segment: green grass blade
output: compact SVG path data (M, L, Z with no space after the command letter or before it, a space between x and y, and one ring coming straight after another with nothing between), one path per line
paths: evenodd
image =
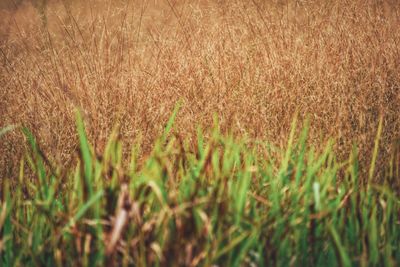
M87 137L83 120L81 115L80 112L77 112L76 117L77 128L80 144L80 148L81 154L83 161L83 165L85 177L85 181L89 195L89 199L92 195L93 189L92 176L93 172L93 168L91 152L89 144Z

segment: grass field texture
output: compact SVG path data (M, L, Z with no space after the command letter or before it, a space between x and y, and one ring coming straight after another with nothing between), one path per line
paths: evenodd
M355 147L347 161L338 162L332 150L332 142L327 143L322 153L316 153L313 148L306 149L307 124L301 133L298 142L295 141L296 120L284 152L265 143L254 144L260 149L251 149L245 140L236 140L232 135L222 135L216 126L209 141L205 141L201 130L198 131L196 151L192 152L185 141L169 135L175 114L168 123L164 133L157 140L151 154L142 165L138 165L137 156L140 144L133 147L129 166L124 168L122 162L122 145L116 131L111 135L103 155L96 158L86 136L81 116L76 119L80 143L79 159L75 167L67 170L50 164L29 130L22 129L32 149L21 162L18 182L3 181L3 200L0 213L1 247L2 263L6 266L152 266L156 265L167 266L300 266L396 266L400 259L399 247L400 233L399 165L394 164L399 158L393 158L388 167L384 182L380 184L371 182L375 172L376 154L372 158L367 182L362 182ZM377 154L381 130L380 123L374 150ZM25 178L26 166L35 174L32 179ZM339 183L340 171L343 175Z
M324 1L241 1L49 0L0 1L0 266L399 266L400 260L400 5L397 1L328 0Z

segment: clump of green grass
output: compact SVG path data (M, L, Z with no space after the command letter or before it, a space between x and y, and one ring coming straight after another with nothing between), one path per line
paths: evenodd
M293 124L286 151L282 151L262 142L250 145L248 140L239 140L228 134L222 134L216 126L209 138L204 138L202 130L198 130L196 148L192 150L187 142L171 134L174 115L167 124L165 131L155 143L152 152L143 163L138 161L140 142L133 147L129 166L123 166L122 145L116 130L110 137L103 156L96 156L87 140L83 121L78 114L77 121L80 149L75 168L66 170L52 165L28 129L23 130L30 147L29 151L21 161L19 177L1 178L2 186L0 217L0 262L2 266L225 266L395 266L400 260L400 227L399 222L400 202L394 179L399 171L393 161L382 185L360 177L356 149L352 151L347 161L338 163L329 142L321 152L307 145L307 123L299 136L295 135L297 126ZM374 156L369 174L373 179L376 156ZM375 145L379 147L379 134Z

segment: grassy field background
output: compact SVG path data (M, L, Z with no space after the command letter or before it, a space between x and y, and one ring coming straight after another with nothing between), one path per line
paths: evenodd
M32 0L28 1L0 1L0 197L0 263L6 266L93 266L97 265L154 266L212 266L339 266L396 266L399 261L400 215L400 4L396 1L175 1L123 1Z
M191 151L188 143L173 134L173 123L178 111L178 105L161 135L156 140L152 151L143 164L139 164L140 141L133 146L128 168L124 167L121 141L116 130L110 137L103 154L96 157L88 141L81 115L77 114L76 126L80 145L76 165L69 169L51 164L28 128L22 129L30 148L19 162L19 175L12 180L2 180L2 200L0 210L0 263L4 266L302 266L396 266L400 259L399 247L400 233L399 164L400 154L388 161L388 168L381 183L373 182L376 171L376 160L383 123L379 123L374 150L366 178L361 173L357 150L355 146L347 160L338 162L330 141L319 154L313 147L307 149L307 123L296 139L297 124L295 120L285 150L281 150L266 142L256 143L221 133L216 124L206 141L202 130L198 129L196 151Z
M400 107L399 5L397 1L326 1L322 3L295 1L288 3L281 1L174 1L49 1L46 10L46 22L42 21L34 0L21 3L17 8L2 9L1 46L1 126L12 124L23 124L32 130L53 159L61 163L71 162L71 156L78 143L74 128L74 109L81 108L88 126L89 138L95 145L98 152L102 151L113 126L120 123L122 138L128 143L141 135L145 146L144 153L151 151L151 145L164 126L176 102L183 98L183 110L176 124L178 133L192 139L198 124L206 128L212 125L213 115L217 113L222 131L232 131L238 135L270 140L280 147L284 144L296 111L303 117L311 115L310 141L316 145L330 138L336 138L335 150L345 157L354 141L359 145L361 162L366 163L370 157L379 116L383 115L382 155L389 155L395 140L399 138L400 120L398 114ZM9 135L1 141L1 164L4 176L22 154L21 136Z

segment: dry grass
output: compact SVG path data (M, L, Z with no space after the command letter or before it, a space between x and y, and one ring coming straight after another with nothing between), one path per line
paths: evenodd
M11 124L24 124L32 130L44 148L58 162L68 162L77 146L77 139L74 129L74 110L76 106L83 110L92 142L102 151L105 141L116 123L120 123L122 139L129 142L141 135L144 143L144 153L149 150L152 142L161 131L177 100L183 99L183 109L178 117L177 132L190 138L198 124L208 128L212 123L214 114L218 114L221 129L260 139L267 138L279 145L285 140L296 110L303 119L308 113L311 118L311 143L318 144L330 137L337 138L337 152L348 151L353 140L359 144L362 162L369 162L380 114L384 117L383 155L389 155L392 143L400 134L400 14L400 4L396 1L323 1L319 3L311 1L298 1L288 4L284 1L166 1L91 1L87 4L50 1L47 10L47 25L30 4L1 11L0 48L1 55L0 76L0 127ZM2 139L0 147L2 176L8 176L23 151L21 136L14 134Z

